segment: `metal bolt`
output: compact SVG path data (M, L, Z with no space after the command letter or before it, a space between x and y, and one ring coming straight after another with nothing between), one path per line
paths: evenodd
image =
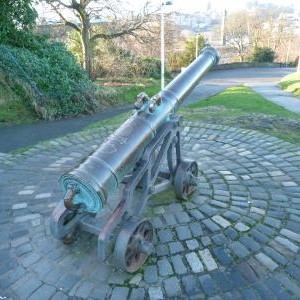
M153 113L154 111L155 113L155 103L151 103L149 107L149 112Z

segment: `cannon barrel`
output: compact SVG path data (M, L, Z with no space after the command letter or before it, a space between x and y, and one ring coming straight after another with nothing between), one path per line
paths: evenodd
M141 156L145 147L152 139L162 124L168 121L170 114L175 112L188 94L193 90L205 73L211 69L218 62L219 58L218 52L213 47L205 47L196 60L192 63L159 93L147 101L128 119L92 154L80 164L60 177L62 188L65 193L65 203L71 202L70 207L80 207L87 212L96 213L100 211L107 200L109 193L117 188L121 183L125 175L129 174Z

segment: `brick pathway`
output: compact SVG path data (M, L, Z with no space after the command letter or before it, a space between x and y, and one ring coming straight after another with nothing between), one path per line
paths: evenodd
M300 299L300 148L286 142L253 131L196 123L185 122L182 132L184 155L198 161L200 169L198 191L188 203L173 199L162 203L150 201L153 223L157 230L156 252L138 273L131 275L98 261L96 255L96 237L82 233L73 245L65 245L51 236L48 227L50 215L57 202L62 196L57 180L62 173L88 154L110 132L95 130L74 134L45 143L39 144L22 155L0 155L0 296L15 299L67 299L72 296L85 299L150 299L175 298L206 299Z

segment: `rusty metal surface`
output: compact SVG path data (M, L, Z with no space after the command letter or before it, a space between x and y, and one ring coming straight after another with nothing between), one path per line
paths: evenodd
M128 120L124 123L93 153L73 169L61 176L60 181L65 195L63 200L54 210L50 225L52 233L58 238L65 240L71 240L77 228L89 232L98 236L98 257L103 261L112 258L112 262L128 272L134 272L139 269L154 249L154 231L150 221L143 221L142 216L150 196L159 191L173 184L177 197L186 200L194 190L195 184L194 180L198 175L198 167L196 162L185 161L181 156L180 145L180 130L181 118L174 114L185 98L199 82L202 77L218 60L218 55L215 49L208 47L203 50L201 55L182 73L177 76L164 90L150 98L145 94L139 94L135 106L136 110ZM115 191L119 191L118 202L115 207L111 209L112 195ZM168 171L164 170L164 164ZM134 218L134 223L130 222Z
M61 183L65 192L68 192L68 186L72 185L78 187L79 193L74 196L73 202L78 204L77 197L84 199L87 197L80 197L80 193L86 193L92 204L85 203L85 211L95 213L106 203L109 192L117 188L125 175L131 170L141 155L145 147L155 135L159 127L168 119L170 114L176 111L185 98L193 89L204 75L212 66L218 62L219 57L217 52L214 48L206 47L199 56L185 71L180 74L159 93L144 105L142 109L138 110L121 126L90 156L81 164L61 177Z

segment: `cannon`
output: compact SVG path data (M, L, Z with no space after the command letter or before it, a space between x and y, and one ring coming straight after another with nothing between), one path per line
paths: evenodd
M187 200L196 188L198 172L197 162L188 160L182 158L180 146L180 130L181 118L175 114L178 108L185 98L198 83L205 73L218 63L219 57L218 53L213 47L205 47L194 62L190 64L186 70L181 73L162 90L151 98L144 93L138 95L133 114L90 155L78 165L61 176L60 181L64 196L58 203L51 216L50 227L52 234L57 238L66 241L71 241L74 234L78 229L92 233L98 237L98 256L101 261L111 260L114 264L128 272L135 272L141 267L150 254L154 252L155 231L150 219L143 217L148 199L152 195L173 187L178 199Z

